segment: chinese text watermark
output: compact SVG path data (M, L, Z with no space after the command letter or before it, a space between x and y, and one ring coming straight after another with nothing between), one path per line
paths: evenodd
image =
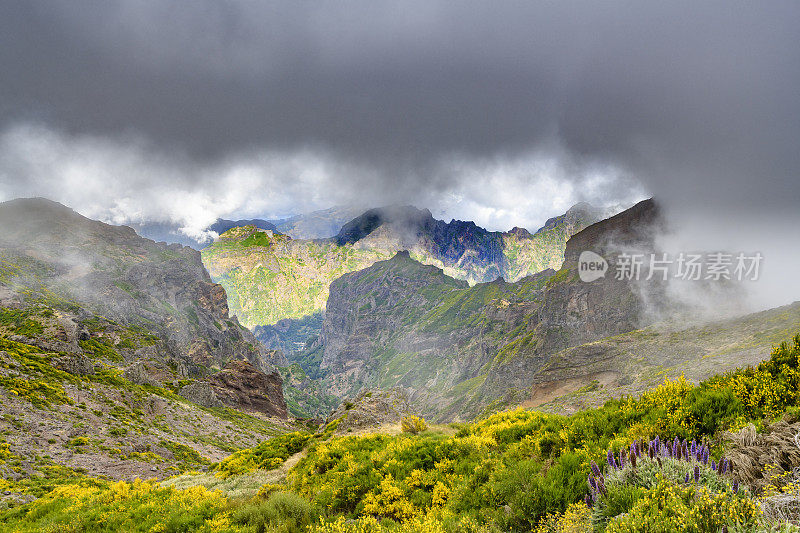
M676 255L665 253L619 253L610 264L605 258L592 251L584 251L580 255L578 263L578 271L581 281L590 282L605 276L609 270L613 268L615 280L658 280L665 281L672 279L691 281L707 280L712 281L755 281L759 278L763 256L758 252L749 254L741 252L737 253L718 252L704 253L680 253Z

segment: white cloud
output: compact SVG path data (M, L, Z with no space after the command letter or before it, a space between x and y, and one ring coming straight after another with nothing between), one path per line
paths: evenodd
M41 125L19 124L0 132L0 198L41 195L65 204L90 217L117 224L153 222L174 224L182 233L199 240L210 235L204 230L219 217L279 216L348 203L372 205L406 202L430 208L438 218L470 220L490 229L506 230L516 225L536 229L546 220L583 200L602 206L612 203L630 203L644 196L643 192L618 168L575 163L557 151L532 152L515 156L488 158L449 156L438 159L429 171L431 187L418 187L426 178L399 179L395 190L387 191L381 184L386 184L369 165L356 163L319 149L269 150L236 153L203 165L177 153L167 153L138 137L106 138L84 135L74 136Z

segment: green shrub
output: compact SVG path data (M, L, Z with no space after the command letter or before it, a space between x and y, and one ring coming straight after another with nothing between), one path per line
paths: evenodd
M234 524L247 526L257 533L305 533L309 527L318 521L319 513L310 502L295 494L283 492L274 492L265 500L256 500L234 509L231 519Z

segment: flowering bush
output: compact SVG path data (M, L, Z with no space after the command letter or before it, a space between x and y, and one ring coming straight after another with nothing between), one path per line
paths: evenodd
M132 483L122 481L114 483L91 479L86 479L80 482L64 485L55 489L27 506L11 510L0 516L0 529L7 531L31 532L50 531L195 531L207 532L224 531L229 524L226 512L227 500L218 492L213 492L199 486L183 490L161 487L156 483L137 480Z
M424 419L420 417L413 415L408 415L401 418L401 428L402 432L411 434L415 435L427 429L427 425Z
M737 482L729 478L730 464L727 459L714 460L707 445L676 439L664 442L657 437L646 443L635 441L627 448L615 453L611 450L607 451L605 476L596 462L592 462L588 483L589 492L586 496L586 503L592 507L592 523L595 531L621 532L648 531L717 531L731 523L745 527L754 525L760 513L760 508L745 490L741 490Z
M216 477L226 479L231 476L255 471L259 469L270 470L278 467L292 455L301 451L311 437L309 433L295 432L279 436L265 441L253 448L241 450L221 461L217 468Z

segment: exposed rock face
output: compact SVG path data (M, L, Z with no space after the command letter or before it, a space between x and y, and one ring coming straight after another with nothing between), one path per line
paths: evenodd
M326 419L326 424L340 419L336 429L336 433L346 433L354 431L379 427L384 425L397 423L410 412L409 394L400 388L385 390L365 390L358 394L354 399L345 401Z
M48 291L89 311L122 323L140 326L165 339L170 350L187 363L187 367L221 365L234 358L245 358L268 371L258 344L249 332L238 325L235 317L229 316L226 294L222 286L212 283L197 251L178 245L159 244L140 237L129 227L109 225L88 219L61 205L44 199L23 199L0 204L0 253L9 264L17 265L15 285L21 290ZM0 303L22 302L20 292L14 291ZM73 332L78 341L87 334L83 332Z
M73 375L82 376L92 375L95 374L94 365L92 361L83 354L75 353L73 354L68 354L54 359L53 363L58 368Z
M408 253L399 253L392 259L341 277L332 284L321 337L324 352L321 365L328 373L324 383L339 397L350 397L363 387L400 385L412 391L412 404L427 415L439 419L475 416L486 403L516 394L525 396L534 376L547 362L551 355L565 348L634 329L644 324L640 289L626 280L617 280L612 274L588 284L577 279L577 254L585 248L608 254L621 247L649 247L660 220L656 205L648 200L623 213L579 232L567 243L568 257L560 271L548 270L513 283L499 281L471 286L445 276L440 270L414 262Z
M151 375L145 363L137 361L126 368L123 374L123 377L132 383L140 385L154 385L155 381L151 377Z
M222 403L219 399L210 383L206 382L195 382L185 386L180 389L180 395L193 402L204 407L222 407Z
M395 206L372 209L345 224L334 238L308 241L292 239L284 235L275 235L251 226L232 229L203 251L203 260L216 281L225 286L235 313L250 327L272 324L286 318L302 318L324 309L332 281L342 275L368 267L378 261L389 259L398 251L409 251L414 260L442 268L447 275L473 283L492 281L500 277L512 282L548 268L560 268L565 244L571 235L599 219L599 212L586 204L579 204L563 215L554 218L534 234L520 228L505 233L488 231L471 222L453 220L449 223L434 219L429 210Z
M223 404L240 410L265 414L285 419L287 415L286 405L283 398L281 378L277 372L266 374L257 369L247 361L237 360L228 363L224 369L211 377L210 383L216 395Z

